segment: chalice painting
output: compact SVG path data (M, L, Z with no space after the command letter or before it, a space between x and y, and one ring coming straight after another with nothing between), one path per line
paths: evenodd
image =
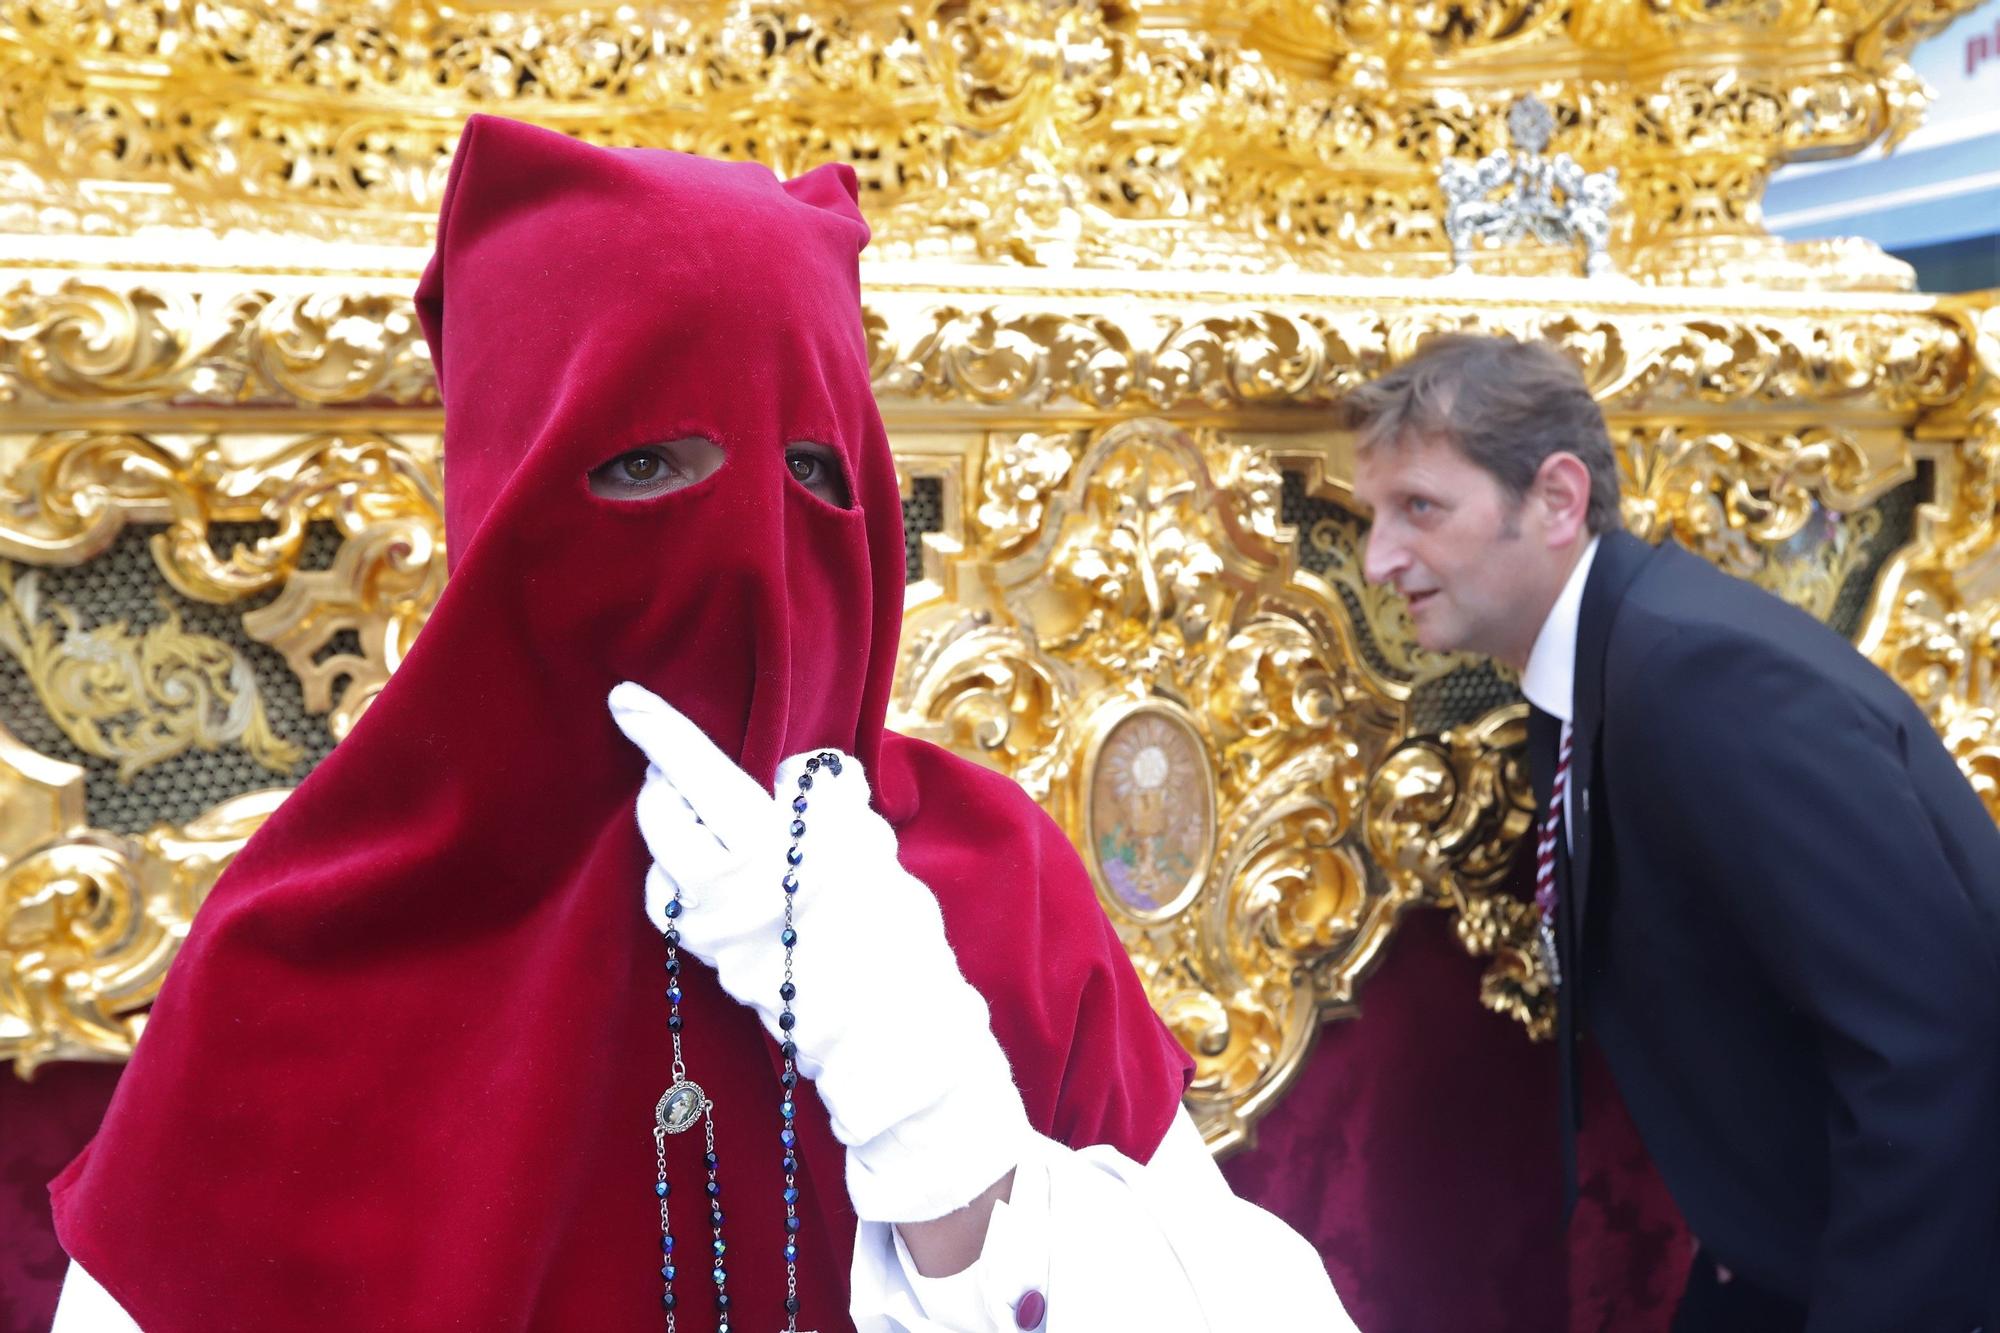
M1102 731L1089 776L1087 821L1090 849L1100 887L1113 907L1139 919L1156 920L1178 912L1197 894L1213 854L1215 802L1210 780L1211 765L1201 736L1174 706L1163 701L1139 704L1122 713Z

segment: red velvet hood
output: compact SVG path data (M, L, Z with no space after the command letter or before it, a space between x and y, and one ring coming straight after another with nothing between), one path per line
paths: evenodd
M1046 1133L1148 1156L1177 1106L1187 1062L1153 1014L1062 833L1008 780L882 729L900 621L904 560L898 481L870 386L855 261L868 236L845 165L780 183L766 169L653 150L608 150L512 122L476 116L462 135L418 303L444 392L446 511L454 574L413 652L356 728L246 847L199 913L97 1139L54 1185L62 1243L147 1329L657 1329L660 1318L650 1112L669 1069L661 944L642 913L645 854L631 812L645 762L612 725L604 697L617 680L636 679L677 705L763 782L787 753L832 744L863 757L907 867L937 893L960 965L988 999L1032 1118ZM757 1022L696 965L685 980L686 1064L716 1100L737 1328L783 1325L775 1054ZM814 1097L801 1098L804 1327L843 1329L853 1229L837 1146ZM726 463L696 486L635 504L592 496L585 473L632 447L691 435L720 444ZM836 449L856 504L839 511L791 481L784 446L807 439ZM705 1283L683 1284L682 1329L713 1327ZM671 1144L673 1179L700 1179L697 1142Z

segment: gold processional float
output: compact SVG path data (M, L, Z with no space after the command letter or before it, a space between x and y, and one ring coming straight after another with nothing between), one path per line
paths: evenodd
M1340 398L1442 328L1550 338L1580 362L1609 414L1634 531L1677 540L1831 621L1918 698L1997 816L2000 807L2000 319L1993 298L1915 295L1909 268L1862 241L1785 244L1762 230L1759 197L1774 167L1896 140L1917 126L1927 96L1904 57L1973 0L1233 0L969 0L588 6L408 1L0 0L0 1052L24 1078L46 1061L126 1057L201 896L252 829L364 710L418 634L443 580L436 388L410 301L459 123L483 109L595 139L760 159L787 174L831 158L855 165L877 235L863 269L873 376L905 477L912 566L894 722L1010 772L1071 831L1161 1013L1199 1061L1191 1105L1215 1148L1238 1145L1300 1067L1322 1019L1347 1013L1406 911L1439 907L1486 966L1478 1000L1546 1034L1552 1010L1523 903L1503 889L1531 810L1515 684L1486 664L1419 650L1398 599L1364 583Z

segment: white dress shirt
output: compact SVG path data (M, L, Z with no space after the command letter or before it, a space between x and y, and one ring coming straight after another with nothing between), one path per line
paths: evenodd
M1558 719L1566 735L1574 719L1575 670L1581 599L1601 539L1592 535L1539 630L1521 677L1521 691L1531 704ZM1574 846L1571 834L1574 785L1566 788L1562 823L1565 843Z

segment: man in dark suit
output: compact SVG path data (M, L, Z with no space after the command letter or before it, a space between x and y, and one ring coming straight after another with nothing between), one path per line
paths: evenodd
M1452 334L1355 395L1356 497L1373 512L1365 572L1406 594L1417 639L1430 650L1483 652L1516 669L1533 708L1530 742L1539 798L1537 887L1558 988L1566 1162L1574 1192L1575 1053L1586 1037L1598 1043L1655 1163L1701 1245L1675 1322L1676 1333L1964 1333L1994 1320L1994 1271L2000 1267L2000 830L1910 698L1840 637L1805 614L1671 544L1655 549L1620 530L1616 468L1601 414L1576 369L1552 347Z

